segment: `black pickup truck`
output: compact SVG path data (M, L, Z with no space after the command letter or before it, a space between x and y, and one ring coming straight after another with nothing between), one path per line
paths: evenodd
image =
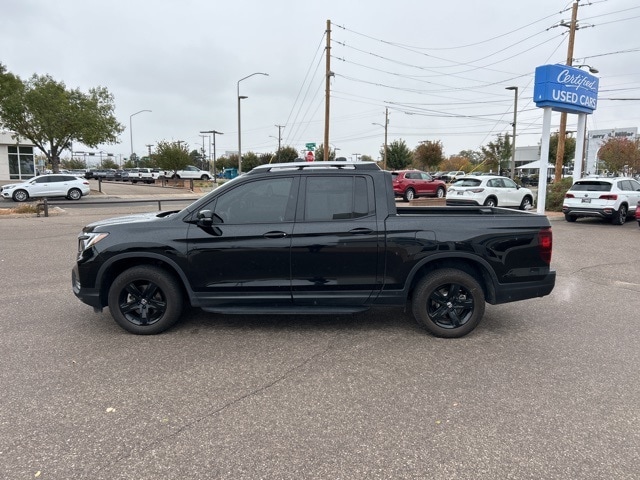
M232 314L331 314L359 312L372 307L410 308L417 321L436 337L461 337L474 329L484 315L485 303L498 304L549 295L555 285L555 271L551 269L552 231L545 215L488 207L396 207L391 174L369 162L313 162L264 165L228 182L181 211L134 215L101 221L86 226L78 237L78 258L71 274L74 294L98 312L107 306L118 325L135 334L154 334L166 330L178 320L186 303L209 312Z

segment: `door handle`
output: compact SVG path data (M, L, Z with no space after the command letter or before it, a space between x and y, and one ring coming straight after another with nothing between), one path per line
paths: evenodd
M348 233L356 235L360 235L369 234L373 233L373 230L368 228L360 227L362 228L356 228L349 231Z
M263 235L266 238L283 238L287 237L287 233L283 231L271 231L273 232L268 232Z

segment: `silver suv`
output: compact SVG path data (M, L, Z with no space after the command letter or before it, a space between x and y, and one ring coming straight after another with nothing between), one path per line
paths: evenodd
M587 177L576 181L565 195L562 210L568 222L573 222L582 217L598 217L611 220L614 225L621 225L625 223L627 216L634 215L640 196L640 182L628 177Z

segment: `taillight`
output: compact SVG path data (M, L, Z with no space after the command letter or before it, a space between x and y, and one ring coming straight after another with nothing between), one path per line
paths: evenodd
M545 263L550 264L551 260L553 239L552 238L552 231L550 227L542 229L539 233L538 238L540 251L540 255Z
M570 193L566 193L565 196L565 198L575 198L575 196L574 195Z
M602 200L613 200L613 201L617 200L617 195L615 194L605 194L598 197Z

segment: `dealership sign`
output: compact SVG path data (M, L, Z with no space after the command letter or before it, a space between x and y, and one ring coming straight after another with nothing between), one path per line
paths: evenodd
M578 113L591 114L596 108L599 82L598 78L580 69L561 64L538 66L535 72L534 99L537 107L550 107L555 111L570 113Z

